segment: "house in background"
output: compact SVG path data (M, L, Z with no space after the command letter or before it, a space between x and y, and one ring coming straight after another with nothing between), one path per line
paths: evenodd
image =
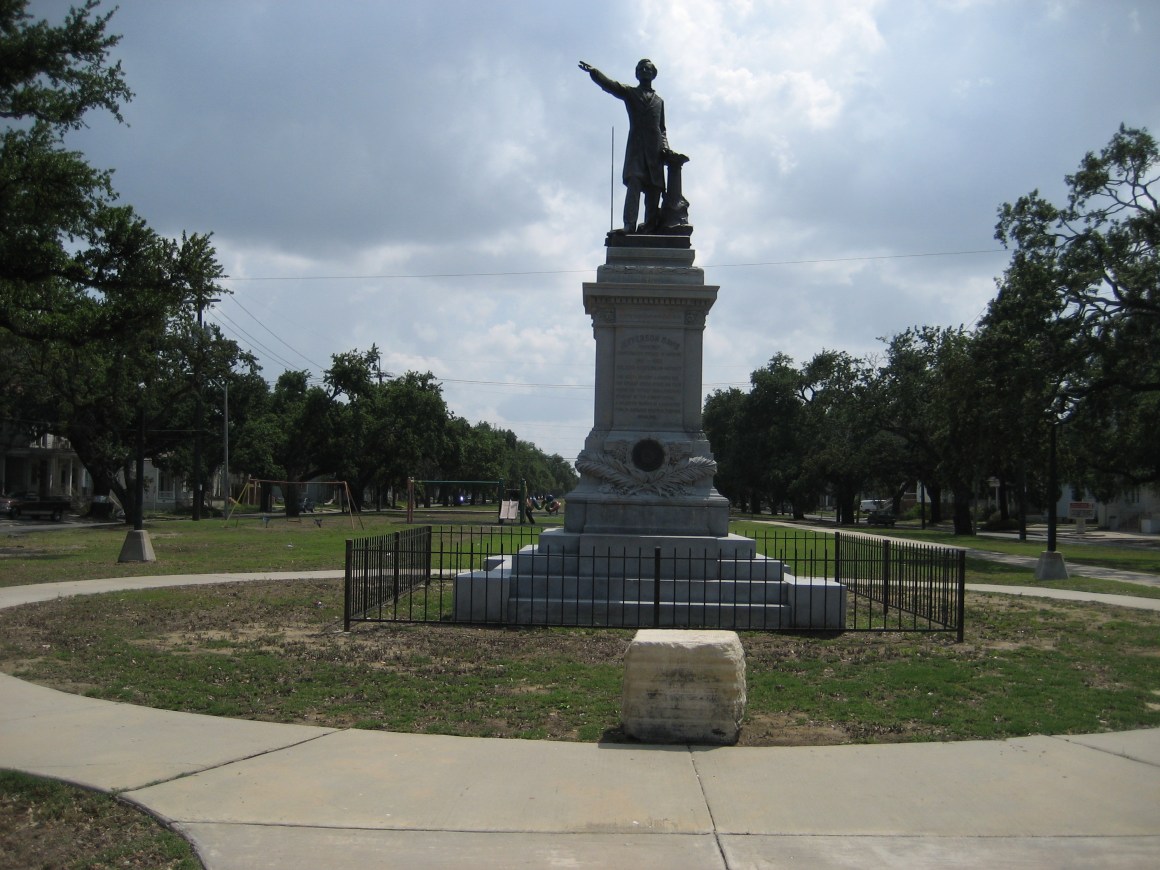
M48 433L29 442L27 433L0 422L0 493L33 492L42 497L54 496L68 498L77 512L86 512L93 496L92 479L65 438ZM147 458L145 466L145 508L152 510L172 510L191 504L192 496L190 489L168 472L158 469Z
M11 493L30 491L44 497L51 496L69 498L77 508L91 496L91 479L66 439L50 434L45 434L30 442L26 440L27 433L16 432L0 423L0 492Z
M1080 500L1095 503L1095 526L1113 531L1136 532L1147 534L1160 534L1160 488L1140 486L1132 488L1116 499L1106 502L1099 502L1088 492ZM1057 516L1063 519L1070 519L1070 505L1075 499L1071 488L1065 485L1063 495L1056 505Z

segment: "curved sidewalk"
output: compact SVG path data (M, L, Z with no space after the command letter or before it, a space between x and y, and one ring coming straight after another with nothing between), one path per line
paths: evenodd
M1160 865L1160 729L1086 736L1021 738L1001 741L776 748L602 745L449 737L283 725L185 714L83 698L0 675L0 765L119 793L164 819L191 839L209 868L428 867L610 867L659 868L1087 866L1149 868ZM68 594L181 583L183 578L131 578L109 581L0 589L0 607ZM183 582L237 581L237 575L216 575Z

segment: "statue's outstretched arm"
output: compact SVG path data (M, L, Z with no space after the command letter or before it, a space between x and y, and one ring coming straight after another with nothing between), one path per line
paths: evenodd
M588 73L593 81L605 91L619 98L623 99L623 94L627 87L609 78L600 71L591 65L583 61L579 61L579 68Z

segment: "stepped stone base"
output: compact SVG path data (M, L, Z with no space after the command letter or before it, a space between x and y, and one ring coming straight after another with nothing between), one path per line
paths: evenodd
M737 633L729 631L657 630L639 630L626 653L621 722L627 735L647 743L686 743L731 745L737 742L746 704L746 679L744 653Z
M542 534L538 545L529 545L515 555L488 557L482 569L460 573L455 577L454 612L456 621L526 625L663 626L692 629L704 626L740 630L812 629L837 631L845 627L845 586L832 580L795 576L783 562L757 554L754 540L732 535L717 537L674 536L578 535L556 530ZM654 584L654 552L661 549L660 589Z

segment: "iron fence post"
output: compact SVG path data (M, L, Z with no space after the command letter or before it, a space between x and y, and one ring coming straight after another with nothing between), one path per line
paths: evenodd
M660 616L661 598L660 585L661 563L661 549L659 546L654 548L654 579L653 628L660 628Z
M957 563L957 612L957 619L958 623L957 632L957 640L960 644L964 641L965 623L965 570L966 554L965 550L959 550Z
M834 579L836 583L840 583L842 578L841 571L841 561L840 557L841 547L841 534L835 531L834 536L834 552L833 556L834 564Z
M401 541L401 532L393 532L391 555L392 579L392 598L394 613L397 617L398 609L400 569ZM410 606L410 599L408 603Z
M883 611L884 621L888 616L890 605L890 568L891 542L888 540L882 540L882 587Z
M348 538L345 543L344 595L344 632L349 632L351 619L352 568L353 540Z

